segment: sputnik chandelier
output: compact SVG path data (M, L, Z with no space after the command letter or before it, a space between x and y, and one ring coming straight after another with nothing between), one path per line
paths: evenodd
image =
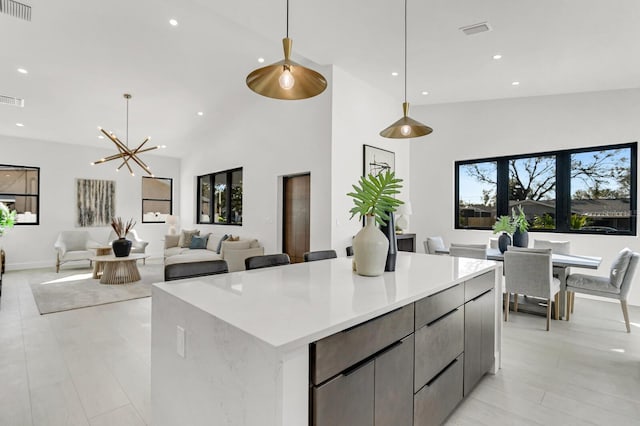
M148 165L143 162L139 157L139 154L160 148L165 148L165 145L159 145L146 148L142 147L152 138L148 137L135 149L130 149L128 144L129 122L129 101L133 96L129 94L125 94L123 95L126 100L126 144L121 142L115 134L100 127L97 128L115 144L118 150L118 153L98 160L89 164L93 165L100 164L110 161L122 159L122 163L116 169L118 172L125 164L128 169L131 176L135 176L133 171L129 162L130 160L134 162L144 170L149 175L153 177L154 176Z

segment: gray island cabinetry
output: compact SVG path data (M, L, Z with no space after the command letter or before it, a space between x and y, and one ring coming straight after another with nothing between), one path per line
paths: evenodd
M499 365L501 346L501 266L491 261L399 252L395 271L376 277L361 277L352 272L351 259L343 258L154 284L152 309L151 396L152 422L155 426L191 425L330 426L436 425L444 421L487 371L495 372Z

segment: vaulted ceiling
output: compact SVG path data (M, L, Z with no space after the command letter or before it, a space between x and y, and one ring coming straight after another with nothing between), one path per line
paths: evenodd
M106 142L98 139L98 124L123 136L125 116L124 92L133 93L130 110L130 141L133 146L150 133L157 143L170 145L165 154L179 156L185 151L171 146L172 141L195 139L212 132L223 111L236 107L247 96L256 96L245 87L246 74L260 65L256 59L262 56L267 64L282 59L281 39L285 34L285 0L258 0L213 1L209 0L113 0L108 2L93 0L22 0L32 6L31 23L0 13L0 94L26 99L24 109L0 104L0 134L103 147ZM409 0L408 33L408 99L413 105L542 95L640 87L640 59L637 44L640 39L640 1L618 0L614 3L597 0ZM335 64L401 102L403 89L403 0L290 0L290 36L294 41L294 59L325 65ZM487 21L492 31L466 36L460 27ZM174 27L168 23L172 17L180 23ZM28 75L17 72L19 67L28 70Z

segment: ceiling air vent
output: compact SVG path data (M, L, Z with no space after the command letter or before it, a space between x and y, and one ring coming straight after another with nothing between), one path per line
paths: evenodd
M0 104L15 106L20 107L24 107L24 99L16 98L8 96L0 95Z
M467 35L472 35L484 32L491 31L491 28L487 22L483 22L479 23L459 28Z
M31 6L18 2L14 0L0 0L0 13L6 14L16 18L28 21L31 21Z

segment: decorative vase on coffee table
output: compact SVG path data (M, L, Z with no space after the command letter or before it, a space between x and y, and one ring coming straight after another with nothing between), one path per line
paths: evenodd
M125 257L129 256L131 249L132 245L132 241L128 240L124 238L120 238L112 241L112 247L115 257Z
M353 240L354 256L356 267L356 271L359 275L368 276L378 276L384 274L389 245L389 241L385 235L380 231L376 225L375 217L372 215L366 215L366 225L356 235Z
M528 247L528 231L524 231L522 232L518 229L517 228L513 235L513 246L525 248Z

